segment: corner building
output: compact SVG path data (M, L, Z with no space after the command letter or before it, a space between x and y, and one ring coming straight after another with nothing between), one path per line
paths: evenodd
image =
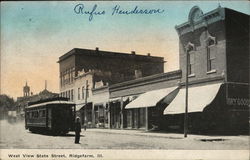
M179 47L180 67L182 71L182 77L180 83L180 90L176 97L164 111L167 125L169 129L178 127L183 130L183 115L185 111L185 91L186 70L188 73L188 102L189 130L211 132L247 132L249 127L249 15L248 15L226 8L219 7L207 13L203 13L199 7L195 6L190 10L187 22L176 26L176 29L179 36Z

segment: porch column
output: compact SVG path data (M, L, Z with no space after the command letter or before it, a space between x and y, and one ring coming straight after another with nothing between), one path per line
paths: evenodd
M95 110L95 106L92 102L92 128L95 128L95 111L94 108Z
M107 103L108 107L108 128L111 129L111 113L110 102Z
M104 123L103 124L105 129L106 127L106 103L104 101L103 106L103 113Z
M121 124L120 128L123 129L124 129L123 120L124 120L123 115L123 97L121 97L120 102L120 106L121 110L120 114L121 118Z

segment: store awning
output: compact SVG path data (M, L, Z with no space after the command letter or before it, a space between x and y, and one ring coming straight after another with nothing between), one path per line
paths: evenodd
M176 90L178 88L176 87L170 87L172 88L168 88L156 90L150 91L140 95L140 96L131 102L127 105L126 105L125 109L140 108L148 107L152 107L156 106L157 103L162 100L172 92Z
M202 112L204 108L212 102L216 96L218 92L221 85L221 83L216 83L218 84L213 84L201 86L192 87L188 88L188 112ZM182 88L174 99L167 107L164 111L164 114L180 114L185 112L185 103L186 89L184 88Z
M117 97L115 98L111 98L110 97L109 102L116 102L121 101L121 97Z
M79 104L77 105L76 106L76 111L78 111L84 107L86 105L84 104Z

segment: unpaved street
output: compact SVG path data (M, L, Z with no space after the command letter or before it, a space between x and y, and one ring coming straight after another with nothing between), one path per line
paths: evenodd
M65 136L56 136L37 134L30 132L24 128L24 122L14 123L16 124L10 124L6 121L1 121L0 140L2 149L9 149L13 148L18 149L29 149L27 148L36 149L40 148L43 149L60 149L64 148L91 149L182 149L187 150L191 149L193 150L197 149L201 150L206 149L211 149L215 150L218 149L222 150L233 149L238 149L243 150L249 149L249 137L245 135L231 136L211 136L189 135L184 139L182 134L162 133L151 133L142 131L128 130L121 130L99 129L89 129L85 132L82 128L80 144L74 144L74 132L71 132Z

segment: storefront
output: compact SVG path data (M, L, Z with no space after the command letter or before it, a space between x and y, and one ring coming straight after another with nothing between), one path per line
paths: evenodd
M178 87L172 87L168 88L150 91L142 94L137 98L133 101L131 102L127 105L125 107L127 114L127 128L142 129L148 130L151 129L160 129L162 121L163 113L163 111L168 104L172 101L178 92Z
M248 131L249 123L249 111L248 104L249 106L248 89L249 85L241 85L234 83L211 83L209 84L200 84L189 86L188 91L188 126L189 132L218 133L243 133ZM164 111L164 118L166 122L165 125L169 131L176 129L176 130L183 131L184 116L185 110L185 97L186 91L185 87L180 89L180 90L176 97Z
M83 104L77 104L76 107L76 116L78 116L80 118L82 127L84 127L85 123L86 120L86 125L88 128L92 128L92 103L87 103L87 105ZM85 109L86 111L86 115L87 115L85 118Z
M115 129L114 128L118 129L121 128L122 124L121 115L122 117L121 113L122 109L120 108L122 108L121 104L122 106L122 102L121 98L113 98L115 99L111 99L109 103L110 120L110 128L111 128Z
M104 103L98 103L100 104L95 104L94 107L94 113L95 121L94 121L96 129L97 128L108 128L108 104Z

